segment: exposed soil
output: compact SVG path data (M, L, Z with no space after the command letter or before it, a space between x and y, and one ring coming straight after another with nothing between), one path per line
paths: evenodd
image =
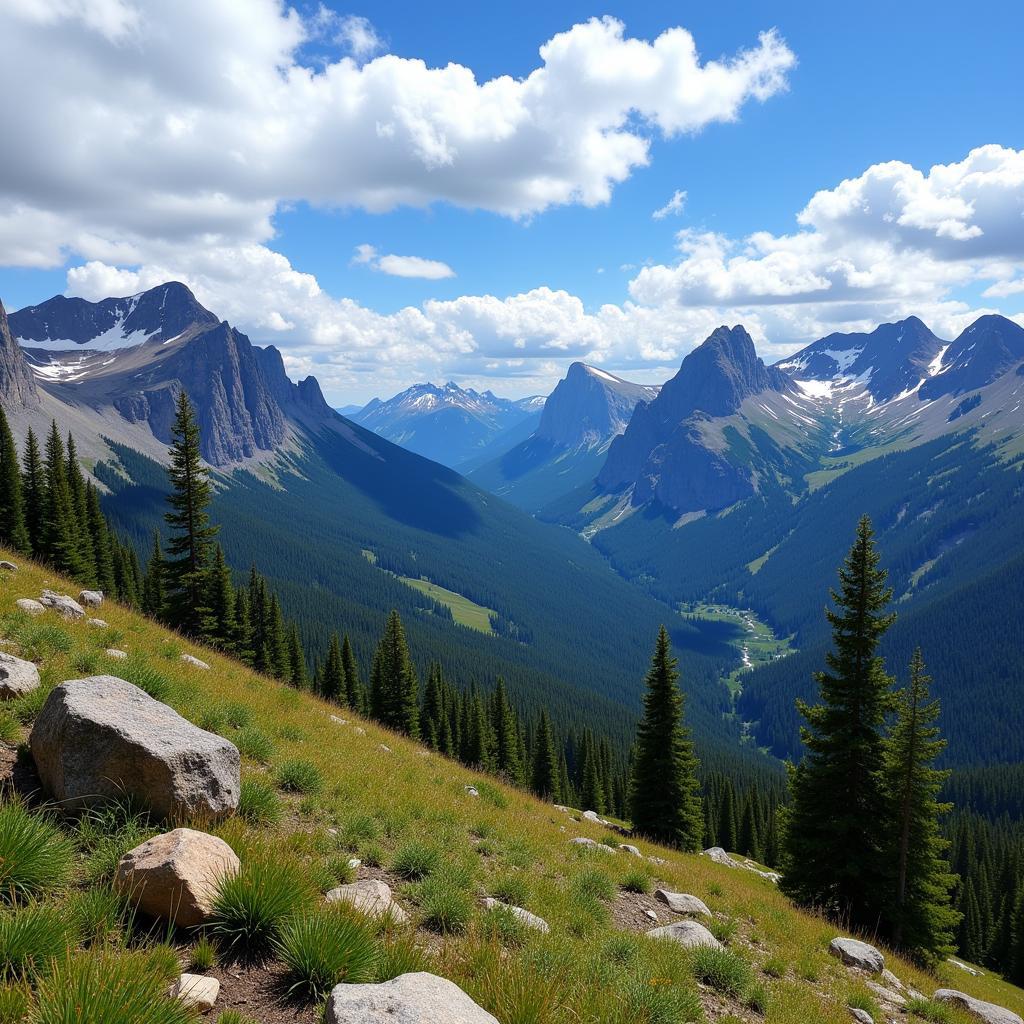
M262 1024L320 1024L319 1005L303 1000L289 998L287 994L290 983L285 972L279 965L272 963L255 964L234 963L223 966L217 966L206 973L222 982L215 1009L216 1014L228 1010L236 1010Z

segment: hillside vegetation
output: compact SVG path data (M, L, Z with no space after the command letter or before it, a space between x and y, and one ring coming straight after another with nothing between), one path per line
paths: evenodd
M8 784L0 817L23 820L11 789L30 789L31 767L27 752L16 753L50 689L62 681L106 672L131 681L202 727L231 739L243 754L243 796L239 815L212 829L240 854L243 881L264 878L263 892L282 896L276 911L259 899L249 922L263 914L269 936L296 936L290 922L328 920L327 936L343 929L350 943L350 980L381 980L417 969L449 977L504 1024L635 1023L688 1021L840 1024L851 1019L849 1005L872 1009L875 1021L886 1020L861 976L827 954L836 926L795 910L768 878L638 841L643 857L570 844L578 835L615 849L623 839L617 832L482 776L339 708L261 676L107 601L101 609L106 628L60 619L53 611L33 619L14 609L18 597L38 597L44 587L75 594L69 582L0 550L21 568L0 574L0 631L5 651L38 663L43 686L0 711ZM223 984L213 1018L228 1024L320 1020L319 1000L308 992L309 971L286 967L280 945L238 940L237 920L224 911L205 934L169 930L128 915L109 885L117 859L159 828L124 807L72 821L32 804L31 819L50 814L53 846L65 852L66 868L40 877L29 895L9 893L0 915L0 1020L55 1024L83 1018L121 1023L190 1020L187 1014L157 1016L158 993L183 969L214 974ZM412 921L408 927L376 927L324 906L322 893L353 876L387 880ZM656 886L700 897L713 912L711 927L726 951L688 950L641 934L657 925L681 919L650 895ZM945 985L1024 1013L1024 993L989 973L977 977L946 963L934 977L891 955L886 963L903 982L927 995ZM87 991L89 972L153 1000L151 1011L131 1015L131 998L119 998L119 1015L62 1015L54 992ZM548 935L526 929L506 912L481 909L483 894L527 909L550 923ZM927 1001L904 1020L968 1021L957 1012ZM211 666L207 671L180 661L181 653L195 654ZM49 920L49 942L38 949L40 926ZM117 661L104 652L114 647L128 653Z

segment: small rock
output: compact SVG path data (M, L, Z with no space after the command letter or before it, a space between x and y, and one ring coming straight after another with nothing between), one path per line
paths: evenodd
M51 608L59 613L63 618L71 620L85 617L85 612L80 604L67 595L61 595L49 590L44 589L39 602L45 607Z
M666 905L675 913L691 915L700 915L711 918L712 914L704 902L695 896L688 894L671 892L663 889L657 889L654 894L655 898Z
M204 661L186 653L180 655L180 660L185 663L197 668L204 670L210 670L210 665Z
M726 851L720 847L712 847L703 851L702 855L707 857L714 862L726 866L734 868L739 868L740 866L736 861L732 859Z
M564 805L554 804L554 809L561 812L567 813L571 813L570 809Z
M214 1006L219 995L220 983L217 979L211 976L188 974L182 974L178 980L172 985L169 993L171 997L179 1000L185 1005L196 1009L203 1013L209 1012Z
M104 620L97 618L89 618L86 620L88 626L95 628L108 628L108 623Z
M453 982L426 972L405 974L381 984L339 984L330 992L323 1024L499 1024L496 1018L484 1010Z
M594 848L608 854L616 854L616 850L602 843L599 843L587 837L576 837L569 840L570 843L578 846L582 846L590 848Z
M45 613L45 607L40 602L30 598L18 598L15 603L17 608L26 613L32 616L37 616Z
M390 887L382 881L375 879L365 879L349 884L340 886L328 892L325 899L329 902L345 902L367 916L376 919L389 917L394 924L405 924L408 920L408 915L393 899Z
M359 726L355 726L353 731L358 735L365 735L365 729Z
M947 958L948 962L972 976L983 976L983 973L952 957Z
M550 930L547 922L523 908L511 905L487 896L482 902L486 910L503 909L511 913L513 917L525 926L546 934Z
M637 857L641 857L643 856L640 850L636 846L629 844L619 844L619 848Z
M664 858L656 857L658 856L649 855L646 859L651 863L659 866L664 866L667 862Z
M583 811L582 818L598 823L602 823L602 820L596 812L592 810Z
M378 749L384 752L391 752L391 748L382 743L378 745Z
M986 1024L1024 1024L1024 1020L1017 1014L998 1005L980 1000L953 989L939 989L934 994L933 998L937 1002L953 1006L962 1010Z
M348 720L332 714L329 716L331 721L337 724L342 725L348 725Z
M687 948L692 948L700 946L708 946L714 948L722 948L721 944L705 926L694 921L684 920L651 930L646 933L651 938L670 940Z
M467 785L464 787L467 794L472 797L479 797L479 792L475 786Z
M873 981L867 981L866 985L869 990L872 991L879 1001L891 1008L900 1009L906 1005L906 999L898 992Z
M852 1017L861 1024L875 1024L873 1017L866 1011L860 1008L848 1007Z
M78 601L80 605L87 607L98 607L103 603L104 595L102 591L88 590L83 589L78 596Z
M353 857L349 859L347 863L347 867L351 870L355 870L359 868L362 864L361 859Z
M16 564L7 560L0 560L0 570L8 571L10 572L17 571L17 567Z
M118 660L124 660L128 658L127 652L117 649L109 648L104 651L106 656Z
M829 948L829 953L847 965L859 968L879 975L884 969L884 955L874 947L862 941L850 938L838 937L831 941Z
M903 983L887 968L882 971L881 978L882 982L892 990L902 993L905 989Z
M7 700L19 697L37 689L41 683L37 667L31 662L13 656L4 652L0 652L0 700Z
M133 904L151 917L174 922L180 926L191 927L201 924L211 915L217 883L223 878L238 874L240 861L228 844L218 837L187 828L180 828L147 840L120 859L115 878L116 888L128 893Z
M654 921L658 921L657 915L654 911L650 909L645 909L644 913L650 920Z

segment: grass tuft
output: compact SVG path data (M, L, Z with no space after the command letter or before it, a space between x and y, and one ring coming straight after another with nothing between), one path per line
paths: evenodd
M719 949L707 946L700 946L693 950L691 965L693 974L696 979L725 995L740 998L750 988L752 981L752 974L750 966L734 952L726 949Z
M294 758L282 762L277 769L276 777L277 785L285 791L306 795L319 793L323 787L323 778L319 769L309 760Z
M273 788L263 780L255 778L246 778L241 781L238 814L245 822L254 827L272 827L280 824L284 816L284 810L279 797Z
M72 866L74 853L73 846L50 817L39 813L31 814L18 803L0 805L0 892L9 899L28 897L50 891L61 886L67 878Z

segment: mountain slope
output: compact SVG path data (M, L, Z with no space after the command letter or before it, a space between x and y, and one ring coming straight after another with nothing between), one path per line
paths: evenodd
M538 399L532 398L516 401L499 398L488 391L481 394L450 382L441 387L430 384L418 384L385 401L375 399L350 418L390 441L452 468L479 455L494 439L537 413Z
M23 352L12 336L7 315L2 303L0 303L0 403L5 410L26 407L38 403L39 399L34 377Z
M547 400L536 429L532 435L469 474L474 483L533 513L593 479L603 463L608 444L624 431L638 403L653 400L658 388L633 383L581 362L574 362Z

